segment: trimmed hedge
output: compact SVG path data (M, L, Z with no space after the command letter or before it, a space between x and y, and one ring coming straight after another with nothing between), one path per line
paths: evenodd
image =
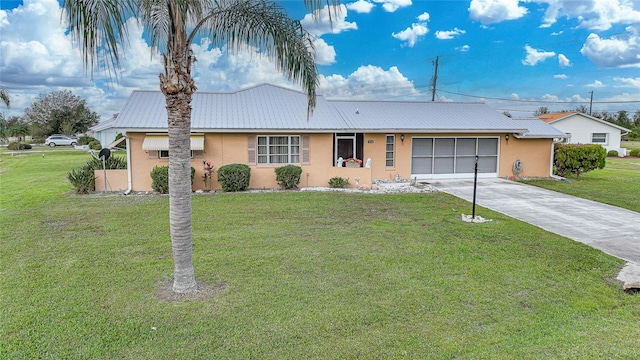
M635 148L637 149L632 149L629 154L630 156L639 157L640 157L640 148Z
M276 180L279 185L282 189L296 189L300 181L301 174L303 169L300 166L292 165L288 165L276 168L275 167Z
M578 176L582 173L597 169L601 169L605 167L607 154L606 149L599 145L595 144L556 144L554 156L554 174L561 176L565 176L570 173Z
M168 166L155 166L152 170L150 174L152 181L152 189L162 194L165 194L169 192L169 182L168 180L169 176L168 174L169 170ZM195 168L191 167L191 184L193 184L193 180L195 175Z
M220 167L217 172L217 180L221 186L222 190L229 192L243 191L249 188L251 170L249 166L244 164L228 164Z
M607 157L615 157L619 156L619 155L618 151L615 150L611 150L607 152Z

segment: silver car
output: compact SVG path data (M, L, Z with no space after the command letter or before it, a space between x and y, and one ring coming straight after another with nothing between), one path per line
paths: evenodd
M76 145L78 140L75 138L66 136L66 135L57 134L53 134L46 139L45 144L46 145L52 147L58 146L69 145L73 146Z

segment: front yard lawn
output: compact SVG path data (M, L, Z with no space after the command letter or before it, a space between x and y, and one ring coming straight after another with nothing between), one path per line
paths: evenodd
M525 183L572 195L640 212L640 158L625 157L627 158L609 157L606 160L606 165L604 169L596 170L582 174L578 177L572 176L567 178L571 181L541 180L521 181Z
M475 224L459 221L469 203L443 193L386 195L307 192L284 192L193 195L194 259L197 278L211 286L218 286L219 295L205 299L166 301L158 294L173 270L168 229L168 196L151 195L73 195L65 173L85 163L87 154L55 153L45 155L0 156L0 359L317 359L567 359L640 358L640 296L624 293L615 278L624 262L584 245L496 213L481 209L494 222Z

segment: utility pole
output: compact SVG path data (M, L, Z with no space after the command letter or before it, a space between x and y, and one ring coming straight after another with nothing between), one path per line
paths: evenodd
M436 88L437 84L438 70L438 55L435 60L435 68L433 80L432 93L432 102L435 101Z
M590 94L591 94L590 99L589 114L591 117L592 113L592 109L593 97L593 93L595 92L591 91Z

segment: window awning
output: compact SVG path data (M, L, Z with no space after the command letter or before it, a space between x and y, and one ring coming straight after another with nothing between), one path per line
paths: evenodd
M165 134L161 135L149 134L146 135L141 148L145 151L169 150L169 136ZM195 134L190 136L190 142L191 150L204 150L204 134Z

